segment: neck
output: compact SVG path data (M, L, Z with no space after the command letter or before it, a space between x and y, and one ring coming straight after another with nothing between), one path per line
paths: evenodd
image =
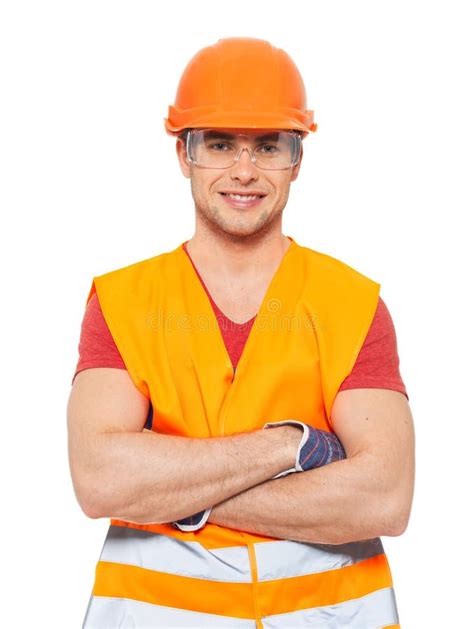
M260 239L231 239L205 235L201 236L196 234L186 243L185 247L193 262L201 268L218 274L222 276L237 277L246 277L253 276L260 271L271 270L278 266L284 254L291 244L291 240L280 232Z

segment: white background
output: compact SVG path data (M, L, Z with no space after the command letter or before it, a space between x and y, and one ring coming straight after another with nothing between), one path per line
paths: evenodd
M468 2L377 1L252 2L64 1L23 2L13 0L0 3L0 140L2 295L2 540L2 627L79 628L89 599L95 567L109 523L85 517L75 499L67 465L66 407L76 363L81 320L92 277L171 249L193 236L194 210L189 184L178 168L173 139L164 132L163 122L185 65L199 49L227 36L257 36L285 49L296 62L306 83L308 107L314 110L319 129L305 140L303 165L285 210L283 231L299 243L337 257L382 284L381 293L394 319L402 372L416 424L417 468L415 496L409 528L401 537L383 539L392 570L403 629L469 627L472 621L472 412L472 229L467 226L473 211L473 23Z

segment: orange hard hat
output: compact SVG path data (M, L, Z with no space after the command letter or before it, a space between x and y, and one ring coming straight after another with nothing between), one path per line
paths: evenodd
M185 128L257 128L299 130L304 137L310 132L316 131L317 125L313 120L313 110L306 110L306 93L302 78L294 62L286 52L261 39L240 37L221 39L215 44L202 49L189 61L180 79L174 105L169 105L168 116L164 120L167 133L176 136Z

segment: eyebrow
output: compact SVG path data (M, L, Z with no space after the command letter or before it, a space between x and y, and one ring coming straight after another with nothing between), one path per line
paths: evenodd
M216 130L210 130L205 132L206 139L217 139L215 138L224 139L233 139L236 135ZM255 136L255 140L276 140L279 135L279 131L268 133L257 136Z

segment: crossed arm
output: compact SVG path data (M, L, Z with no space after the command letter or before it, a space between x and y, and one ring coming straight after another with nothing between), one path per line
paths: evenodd
M355 389L340 392L336 398L332 413L333 428L346 450L347 458L316 469L264 482L214 506L207 522L271 537L316 543L337 544L384 535L395 536L403 533L408 523L414 491L415 449L413 420L406 397L395 391L380 389Z
M346 451L347 459L316 469L270 480L275 474L291 466L301 436L298 428L283 427L221 438L195 439L158 434L143 430L149 402L136 390L126 371L109 368L86 369L76 376L68 405L69 456L74 488L80 504L86 514L93 518L112 517L141 523L175 521L213 505L208 522L272 537L335 544L382 535L398 535L406 529L412 500L414 480L414 432L410 410L404 394L384 389L356 389L339 392L333 406L331 420L335 431Z

